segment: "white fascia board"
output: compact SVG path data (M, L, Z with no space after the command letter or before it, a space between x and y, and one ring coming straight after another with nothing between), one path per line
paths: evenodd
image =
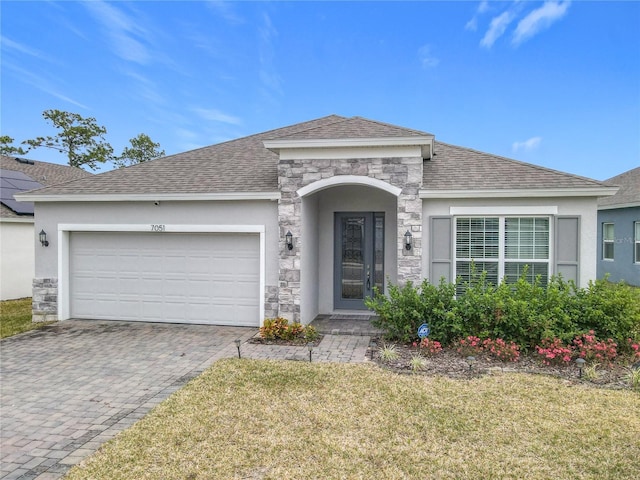
M640 207L640 202L631 202L629 203L617 204L598 206L598 210L607 210L618 209L629 208Z
M279 200L281 196L280 192L229 192L227 193L185 194L169 194L165 193L155 194L77 194L43 195L18 194L14 195L17 201L44 202L125 202L148 201L236 201L267 200L274 201Z
M422 136L394 137L326 139L297 139L267 140L263 142L265 147L275 153L279 153L280 149L301 148L320 148L343 147L378 147L401 146L423 146L428 148L422 149L423 153L428 152L429 158L434 138L431 134Z
M618 187L596 187L590 188L560 188L538 189L494 189L472 190L420 190L419 194L419 198L424 199L462 198L527 198L558 197L598 197L615 195Z
M34 222L34 217L21 218L21 217L15 218L17 217L0 217L0 223L29 223L33 224Z

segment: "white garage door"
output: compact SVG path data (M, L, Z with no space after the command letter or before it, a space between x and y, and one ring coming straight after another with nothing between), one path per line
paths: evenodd
M255 234L177 233L73 232L70 236L70 313L72 318L77 318L253 326L259 326L259 236Z

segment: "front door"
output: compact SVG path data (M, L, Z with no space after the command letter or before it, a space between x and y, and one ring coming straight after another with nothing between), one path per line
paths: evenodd
M335 215L334 304L334 309L366 309L364 302L365 298L373 295L373 288L376 287L383 292L384 276L384 214L371 212L348 213L338 212Z

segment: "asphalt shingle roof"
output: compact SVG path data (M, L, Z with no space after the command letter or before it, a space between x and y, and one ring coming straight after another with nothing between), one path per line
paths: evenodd
M83 178L94 177L91 173L85 171L79 168L39 161L29 160L30 163L24 163L17 161L15 157L6 156L0 155L0 169L22 172L27 175L40 184L47 186L71 182ZM23 218L25 215L19 215L4 205L0 203L0 218Z
M610 206L636 204L640 204L640 167L637 167L607 180L604 183L611 186L620 186L618 191L614 196L600 198L598 202L598 206Z
M116 194L170 194L247 193L269 193L278 191L277 167L278 155L264 147L265 140L372 138L426 136L432 134L357 117L344 118L335 114L317 119L158 159L138 165L107 172L68 184L49 187L36 191L33 195ZM424 162L424 190L469 189L526 189L603 187L601 182L441 142L435 142L435 157Z
M424 162L423 177L423 189L433 190L533 189L603 187L602 183L595 180L511 159L437 141L434 146L434 155L432 159Z

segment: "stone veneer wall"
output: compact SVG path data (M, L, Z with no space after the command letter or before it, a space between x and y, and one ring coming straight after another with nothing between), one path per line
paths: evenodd
M418 195L423 173L423 159L419 157L393 157L395 158L351 159L330 159L280 160L278 167L278 179L281 196L278 207L280 231L279 289L278 296L279 314L290 320L300 321L300 260L304 245L304 240L301 236L301 221L302 199L295 193L298 189L317 181L334 176L345 175L365 176L381 180L403 189L397 200L397 246L398 253L397 278L400 285L409 280L419 283L422 275L422 202ZM407 230L411 231L413 238L413 247L408 252L404 247L404 235ZM293 250L287 250L284 237L287 231L291 231L295 240Z
M57 313L58 309L58 278L33 278L33 285L32 308L32 322L57 321L58 317Z

